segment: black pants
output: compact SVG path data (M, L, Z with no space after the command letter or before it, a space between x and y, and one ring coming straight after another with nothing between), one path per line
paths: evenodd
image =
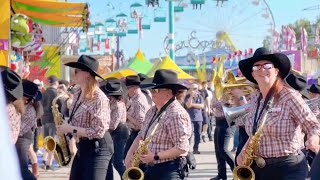
M249 137L246 132L245 129L246 128L242 126L240 127L239 128L239 142L236 153L235 160L236 166L237 164L236 160L241 151L243 147L246 143Z
M183 169L182 169L181 165L182 166L180 159L178 157L178 159L171 161L166 162L157 164L151 166L147 166L147 169L145 173L145 177L144 180L179 180L184 179L184 176L182 174Z
M129 151L130 148L133 143L139 132L140 131L132 130L131 129L129 137L126 143L124 153L124 160L126 156L128 151Z
M24 136L19 136L17 141L15 145L16 147L18 157L20 166L20 169L23 180L36 180L35 176L34 176L28 168L28 154L30 146L32 142L33 134L31 130L30 131L23 135Z
M90 140L86 139L82 139L77 145L78 150L73 162L70 175L70 180L105 180L106 178L107 170L114 151L113 141L109 132L106 132L102 139L96 139Z
M320 153L318 153L314 159L312 164L310 172L310 176L311 180L319 180L320 178Z
M207 132L209 140L210 139L212 139L212 131L213 127L212 129L213 121L212 123L213 119L213 116L209 115L208 118L208 127Z
M33 142L33 149L35 152L36 154L39 149L38 141L39 137L39 128L37 128L39 127L35 128L34 133L33 139L34 137Z
M301 152L300 151L298 155L291 155L286 157L274 158L270 158L266 159L266 165L264 168L260 168L254 163L253 162L252 168L255 173L256 177L256 180L305 180L307 173L308 168L306 159L303 153Z
M192 121L193 126L194 138L194 142L193 151L198 151L201 138L202 128L202 123L204 122L200 121Z
M227 174L226 173L226 164L227 162L233 172L233 170L235 165L234 164L233 158L231 152L227 150L231 139L232 136L233 138L233 132L231 128L229 127L225 118L216 118L216 127L214 133L214 142L217 162L218 168L218 174L219 178L226 178Z

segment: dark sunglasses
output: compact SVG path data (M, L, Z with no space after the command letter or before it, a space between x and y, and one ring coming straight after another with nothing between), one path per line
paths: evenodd
M252 67L252 71L258 71L262 68L266 70L274 68L274 65L271 63L265 63L267 64L255 65Z

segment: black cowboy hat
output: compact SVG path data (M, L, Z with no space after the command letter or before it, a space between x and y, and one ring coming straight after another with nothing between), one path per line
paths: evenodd
M239 63L239 68L243 75L244 76L250 81L256 84L257 84L256 80L253 77L251 73L252 73L252 68L254 64L255 63L262 60L266 60L272 62L272 63L275 67L279 69L279 72L282 79L285 79L289 72L291 68L291 64L289 59L286 55L281 53L277 53L271 54L266 48L262 47L257 49L252 57L242 60Z
M310 98L309 94L307 90L308 85L307 83L307 79L303 76L293 72L290 72L288 76L287 76L285 80L287 83L289 85L294 89L300 92L301 95L308 99Z
M178 77L177 73L171 70L167 69L160 69L156 71L151 83L149 84L144 84L144 83L140 86L141 88L150 89L159 89L163 88L175 90L184 89L188 89L187 87L183 85L178 83ZM146 80L148 80L147 78Z
M137 75L129 75L131 76L127 76L125 80L125 85L128 86L139 86L141 84L141 80L139 76Z
M148 78L148 76L144 74L140 73L138 75L140 78L141 82Z
M80 69L84 71L88 72L94 76L96 76L102 79L104 79L97 73L99 66L99 61L94 58L90 56L86 55L81 55L78 60L77 62L71 62L64 64L67 66Z
M13 96L14 98L19 99L23 97L23 90L22 81L19 75L12 70L8 68L8 69L3 70L1 73L2 80L4 88L5 91Z
M27 80L22 80L23 90L23 96L30 98L36 101L40 101L42 98L42 94L39 90L37 85L31 81Z
M319 95L320 91L320 86L316 84L312 84L309 89L310 92L313 93L318 93Z
M123 82L121 80L114 78L110 78L105 80L105 85L104 85L100 87L104 93L108 96L122 96L126 94L127 93L127 89Z

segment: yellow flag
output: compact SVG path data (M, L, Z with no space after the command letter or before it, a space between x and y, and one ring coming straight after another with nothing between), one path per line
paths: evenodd
M214 63L215 62L214 72L212 80L212 81L215 85L215 80L217 77L218 65L219 61L219 57L217 56L216 55L215 59Z
M222 79L224 71L224 60L226 59L226 55L224 54L222 54L220 62L217 76L221 79Z
M206 81L207 77L206 76L206 55L204 54L203 58L202 73L202 78L204 78L200 80L205 81Z
M196 70L198 77L198 79L202 80L203 79L202 74L200 67L200 61L199 56L196 61Z

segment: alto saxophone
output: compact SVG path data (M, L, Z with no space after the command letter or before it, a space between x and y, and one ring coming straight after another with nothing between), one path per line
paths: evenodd
M128 168L124 173L122 178L125 180L143 180L144 178L144 173L139 167L139 166L141 162L141 157L142 155L147 153L148 151L148 146L152 139L158 127L159 123L157 123L154 128L149 137L148 137L143 141L140 144L134 155L134 159L132 165L133 167Z
M254 136L252 136L248 145L245 150L244 161L244 165L242 166L238 166L234 169L233 173L234 177L235 180L255 180L255 174L251 167L250 167L253 161L254 160L255 160L258 167L263 168L265 165L265 161L263 158L255 156L255 152L259 149L259 143L263 134L262 133L267 117L269 110L273 103L274 97L271 97L267 105L266 106L266 111L263 116L262 116L260 125Z
M72 158L71 152L69 147L67 138L65 134L61 135L58 135L58 138L59 142L55 142L57 141L51 136L47 136L44 140L44 147L47 151L52 152L53 152L57 161L60 166L65 166L69 164ZM52 104L52 111L54 119L55 125L60 125L63 123L63 119L62 115L59 111L58 105L57 102L59 98L65 95L65 93L62 93L54 98Z

